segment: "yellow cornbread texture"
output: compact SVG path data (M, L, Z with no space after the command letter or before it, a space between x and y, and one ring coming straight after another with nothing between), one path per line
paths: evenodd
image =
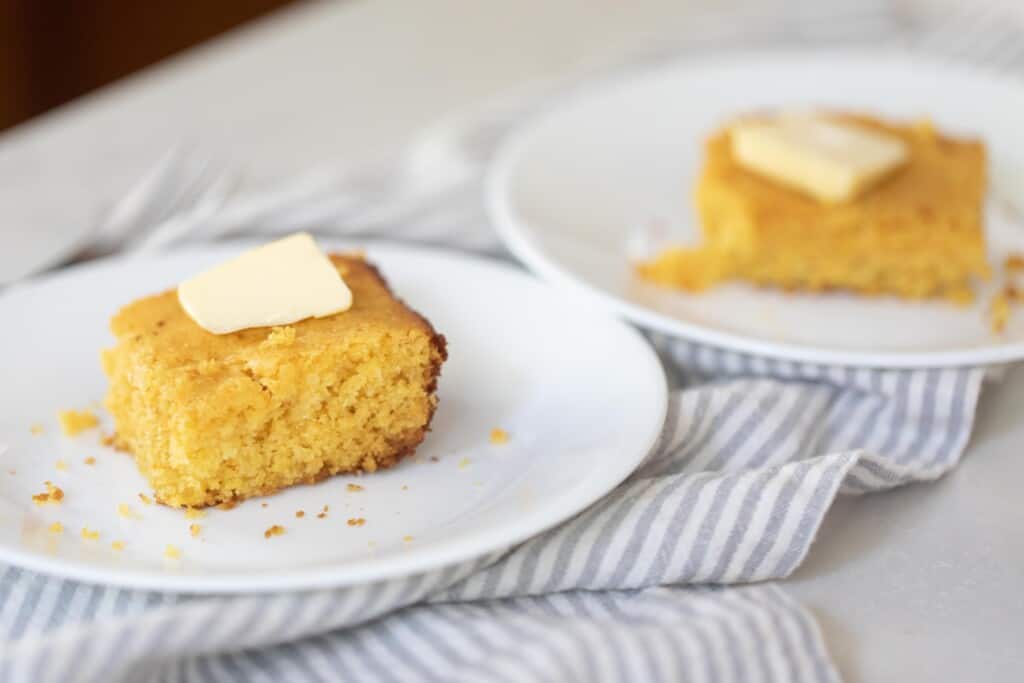
M868 295L887 294L910 299L937 297L965 303L973 298L972 279L989 277L983 230L983 203L986 185L986 154L982 142L943 137L929 124L898 125L851 114L830 114L834 120L900 137L909 149L908 164L864 195L846 204L823 204L740 167L732 157L728 128L717 133L707 142L705 164L696 188L696 201L704 242L694 248L672 247L636 268L642 277L659 284L698 292L728 278L791 290L848 290Z
M105 404L116 422L117 444L132 453L160 503L194 509L272 493L293 484L314 482L340 472L369 471L390 466L413 451L424 437L436 405L435 389L446 351L444 338L424 319L393 296L375 268L358 257L332 255L331 259L355 295L352 309L323 319L309 319L284 328L250 329L220 336L205 332L184 313L173 290L136 301L120 311L110 323L118 344L102 354L102 364L111 384Z

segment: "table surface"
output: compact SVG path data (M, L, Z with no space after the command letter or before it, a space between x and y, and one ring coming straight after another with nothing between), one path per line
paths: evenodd
M26 155L38 170L57 164L79 168L85 189L108 196L127 186L176 141L189 141L220 162L245 169L246 177L261 181L285 176L325 160L349 159L356 163L402 149L422 127L509 88L612 61L681 30L699 2L670 0L574 0L483 3L437 0L428 3L378 0L371 2L316 3L287 10L1 135L0 153ZM996 680L1024 666L1024 590L1024 508L1016 491L1024 477L1018 405L1024 404L1024 373L1013 374L985 389L974 435L962 467L941 481L871 496L842 498L831 511L806 562L784 586L816 613L839 668L848 681ZM58 196L63 189L49 184L36 190Z

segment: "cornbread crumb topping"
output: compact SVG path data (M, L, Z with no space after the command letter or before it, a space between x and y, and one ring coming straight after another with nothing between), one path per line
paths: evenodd
M65 410L59 412L58 416L61 428L64 434L70 436L74 436L85 430L95 427L99 424L99 420L95 414L87 410L80 411L72 410Z

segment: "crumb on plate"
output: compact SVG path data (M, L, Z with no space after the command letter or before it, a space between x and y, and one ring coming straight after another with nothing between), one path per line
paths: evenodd
M274 536L279 536L285 534L285 528L276 524L264 531L264 537L268 539Z
M91 456L87 457L83 460L84 464L89 465L93 465L97 462L96 461L95 457Z
M407 535L402 538L403 542L404 542L408 543L413 541L414 537L410 535Z
M300 518L304 517L305 513L304 510L298 510L294 513L296 518Z
M59 521L55 521L48 527L48 531L52 533L56 533L58 534L63 533L64 529L63 525Z
M491 430L489 439L492 444L506 444L509 440L509 433L502 429L496 427Z
M989 313L990 327L993 332L999 334L1005 330L1010 314L1010 300L1005 290L1003 290L994 295L989 306Z
M264 502L262 502L261 505L262 508L266 508L268 507L268 503Z
M329 509L328 505L325 504L322 509L317 515L318 518L322 519L326 517Z
M67 471L69 468L68 463L62 459L56 460L55 466L56 470L61 471Z
M88 410L79 411L75 410L66 410L58 412L58 415L61 428L64 434L68 436L74 436L84 431L95 427L99 424L99 420L95 414Z
M141 502L146 505L151 505L153 501L150 497L145 494L140 492L138 496Z
M181 553L180 549L173 545L168 544L165 548L164 552L164 556L169 559L178 559L181 557Z
M366 520L360 517L361 518L349 518L347 521L348 526L356 527L360 527L364 525Z
M350 492L356 492L364 490L364 487L360 485L352 483L347 483L346 490Z
M44 505L49 503L60 504L64 497L64 492L58 487L54 485L49 480L43 483L46 488L45 492L33 495L32 498L33 502L38 505Z
M119 516L124 518L131 519L139 519L142 517L134 512L130 505L122 503L117 506L117 511Z
M85 527L83 527L81 531L81 537L86 540L98 540L100 536L100 532L95 530L91 530Z
M194 538L199 536L201 531L201 526L194 523L189 526L189 531L190 535Z
M110 544L113 551L119 552L123 550L126 544L122 541L114 541Z

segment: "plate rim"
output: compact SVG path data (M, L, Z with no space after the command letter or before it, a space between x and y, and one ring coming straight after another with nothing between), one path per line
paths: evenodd
M252 594L352 587L405 578L475 560L493 553L504 551L571 519L608 494L639 467L661 436L668 410L668 387L666 375L656 352L639 331L621 320L573 305L572 299L538 278L496 258L433 246L416 245L389 240L334 239L317 235L317 242L327 249L364 249L371 254L424 255L496 270L552 290L553 296L597 324L616 331L631 345L644 381L648 382L653 409L650 426L632 457L618 457L610 461L613 466L593 470L590 485L582 489L574 486L572 498L550 498L538 508L503 525L507 531L495 542L492 531L478 530L444 542L437 551L435 544L404 550L402 555L365 559L345 568L332 565L301 569L276 569L264 572L227 572L207 577L162 573L158 570L118 569L96 566L80 560L65 560L15 546L0 545L0 562L52 577L111 587L181 594ZM16 295L19 291L76 277L86 271L116 268L124 263L213 250L227 250L265 242L256 238L180 248L154 254L112 256L31 278L0 294L0 301Z
M615 90L639 79L664 78L682 71L735 66L754 60L762 64L771 62L778 66L806 60L843 60L881 65L895 61L921 69L958 72L959 77L979 78L1024 91L1024 85L1000 72L964 62L900 50L869 50L854 48L831 48L815 49L780 48L736 51L724 55L683 56L653 67L642 67L629 74L612 76L605 81L562 98L524 121L502 141L487 170L484 182L484 205L500 238L507 248L536 274L560 289L576 293L612 314L645 328L682 340L706 344L724 349L786 361L856 368L906 369L974 366L1006 363L1024 359L1024 340L995 347L922 352L841 350L813 345L765 340L739 333L723 331L675 318L606 291L561 266L538 245L534 235L540 229L516 215L509 190L517 165L536 131L551 117L596 96Z

